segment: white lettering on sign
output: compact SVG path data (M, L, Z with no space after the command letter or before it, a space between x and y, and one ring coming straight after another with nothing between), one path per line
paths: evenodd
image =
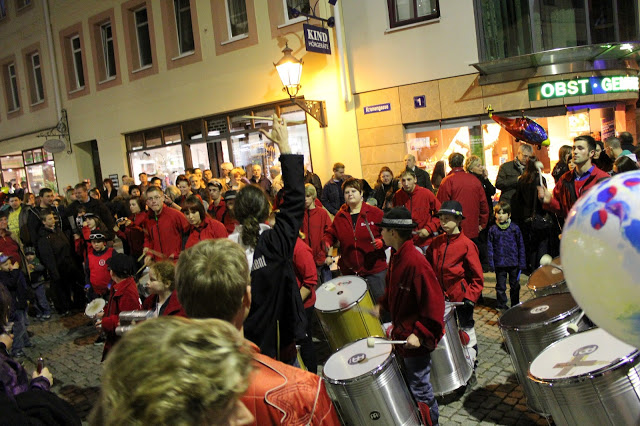
M385 104L376 105L370 106L365 106L364 108L364 112L365 114L381 112L385 111L389 111L391 108L390 102Z
M320 41L325 43L328 42L328 37L326 33L319 31L311 29L307 29L307 36L309 40Z

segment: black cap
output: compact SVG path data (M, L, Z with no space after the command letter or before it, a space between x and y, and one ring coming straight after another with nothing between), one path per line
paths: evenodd
M411 213L404 207L395 207L386 212L383 217L382 222L374 224L380 228L412 230L418 226L418 224L412 220Z
M235 190L228 190L224 195L224 200L227 201L231 200L235 200L237 193L237 191Z
M25 246L24 249L24 254L27 255L35 255L35 247L31 246Z
M464 219L463 211L461 204L457 201L453 200L449 200L442 203L441 207L437 214L438 216L442 214L449 214L460 217Z
M133 258L127 255L119 253L114 253L112 257L107 260L107 265L112 272L121 278L126 278L134 275L136 270L135 262Z

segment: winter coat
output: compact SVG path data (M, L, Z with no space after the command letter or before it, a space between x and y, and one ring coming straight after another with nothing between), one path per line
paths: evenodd
M384 211L385 201L388 194L391 190L394 194L397 190L397 182L395 179L388 185L384 185L386 184L380 183L376 184L373 190L373 196L376 200L377 204L376 206Z
M575 170L567 172L562 176L559 182L555 185L550 202L548 204L544 204L544 208L559 215L564 218L566 218L572 206L582 194L602 180L610 177L607 173L599 169L595 165L589 175L584 181L580 182L576 191Z
M413 170L416 176L416 182L418 186L422 187L427 189L433 193L433 188L430 176L428 172L416 166L415 166Z
M323 205L332 215L336 215L338 211L344 203L344 195L342 189L342 183L352 177L349 175L344 175L342 179L338 181L334 181L333 177L324 185L320 199Z
M87 212L97 215L105 225L107 230L112 231L115 225L115 219L106 205L100 201L89 197L88 201L83 203L77 200L71 203L65 213L66 216L73 216L74 220L77 217L79 208L84 207Z
M20 270L12 270L10 271L0 271L0 283L6 287L11 296L11 313L15 312L15 310L27 310L27 286L25 276Z
M68 239L62 231L57 229L52 230L42 226L39 232L38 245L38 249L40 261L45 265L51 276L52 280L56 281L62 278L60 273L60 269L67 270L61 267L65 265L75 265L72 257L71 246Z
M0 393L6 395L9 399L14 400L17 395L29 390L34 390L49 391L50 387L50 383L48 379L41 376L31 379L23 366L18 362L11 358L4 343L0 343Z
M195 227L192 226L184 248L187 249L193 246L202 240L222 238L227 238L228 234L223 224L207 215L206 214L200 225Z
M137 259L143 253L145 234L145 223L148 218L146 210L131 216L129 219L133 222L127 226L121 225L116 235L122 240L127 242L129 246L131 256Z
M324 233L328 230L332 223L329 215L323 207L316 207L313 209L305 209L301 231L305 236L304 242L312 249L315 263L318 266L323 266L326 259L326 252L323 245L323 241Z
M116 335L115 331L119 321L119 314L124 311L141 310L141 305L136 282L134 280L132 276L118 283L113 284L110 290L110 295L109 300L104 310L104 315L102 319L102 328L106 335L106 339L102 359L103 362L107 354L120 337Z
M178 299L176 291L177 290L173 290L169 297L160 309L159 316L174 316L187 317L185 312ZM157 307L158 299L158 295L153 294L147 297L143 303L142 309L155 311Z
M262 188L269 197L271 196L271 190L272 184L270 180L265 176L261 176L259 180L256 181L253 177L250 180L251 184L257 185L258 186Z
M521 225L526 219L531 217L534 212L541 215L545 214L542 203L538 198L539 177L536 175L535 179L530 183L525 183L519 178L516 188L516 191L512 199L511 207L512 211L511 216L512 220ZM547 185L546 180L543 176L543 182L545 188Z
M515 159L511 161L506 162L499 167L498 175L497 175L495 187L501 191L500 200L511 204L511 199L515 192L517 183L519 176L524 172L524 167L518 166L520 165L519 160Z
M437 198L441 203L448 200L454 200L459 202L462 206L463 214L466 218L461 222L461 227L467 237L471 239L479 236L479 226L486 228L489 216L489 209L483 186L472 174L466 172L461 168L454 168L441 183L438 191Z
M507 229L503 230L497 225L492 226L489 230L487 245L489 266L492 271L497 267L517 267L521 270L526 270L526 261L525 250L522 233L516 224L512 222Z
M307 299L303 301L304 307L306 309L314 306L316 299L316 287L318 283L318 275L311 248L298 238L295 245L293 255L293 262L298 288L306 287L311 293Z
M440 208L441 204L431 190L416 185L413 192L409 193L402 189L395 192L393 199L393 203L394 207L404 206L411 214L413 221L418 224L415 231L422 229L427 229L430 234L427 238L420 237L416 234L413 235L413 244L419 247L423 247L429 244L434 237L440 226L440 220L435 216Z
M148 211L148 219L145 223L145 237L144 246L164 255L169 259L177 259L183 247L183 238L189 231L191 226L187 221L183 213L164 205L159 215L152 211Z

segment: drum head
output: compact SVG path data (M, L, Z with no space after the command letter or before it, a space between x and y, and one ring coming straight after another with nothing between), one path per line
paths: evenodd
M602 329L598 328L569 336L551 345L545 349L535 358L530 367L530 375L537 379L545 381L578 377L588 375L594 375L610 369L613 365L639 351L614 337Z
M315 308L322 312L333 312L347 309L362 299L363 296L367 290L367 284L363 279L356 276L342 276L323 283L316 291L316 299Z
M364 338L349 344L340 349L329 358L323 368L323 374L325 378L335 381L342 381L355 379L373 372L385 362L389 357L391 353L393 344L376 344L373 348L369 348L367 344L367 338ZM385 341L386 339L374 337L375 341Z
M577 304L570 293L560 293L528 300L511 308L502 315L499 320L499 326L502 328L524 328L560 319L579 308Z
M557 284L565 281L564 275L562 270L550 265L543 265L534 271L528 281L527 286L534 291L539 289Z

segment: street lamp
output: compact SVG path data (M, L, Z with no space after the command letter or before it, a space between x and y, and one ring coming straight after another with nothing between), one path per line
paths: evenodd
M326 106L324 101L316 101L296 98L301 87L300 83L303 61L296 58L292 55L292 49L288 47L288 42L283 50L283 56L278 62L273 64L277 71L283 86L283 91L287 93L293 103L297 105L308 114L310 115L320 123L320 127L327 127L326 112Z

